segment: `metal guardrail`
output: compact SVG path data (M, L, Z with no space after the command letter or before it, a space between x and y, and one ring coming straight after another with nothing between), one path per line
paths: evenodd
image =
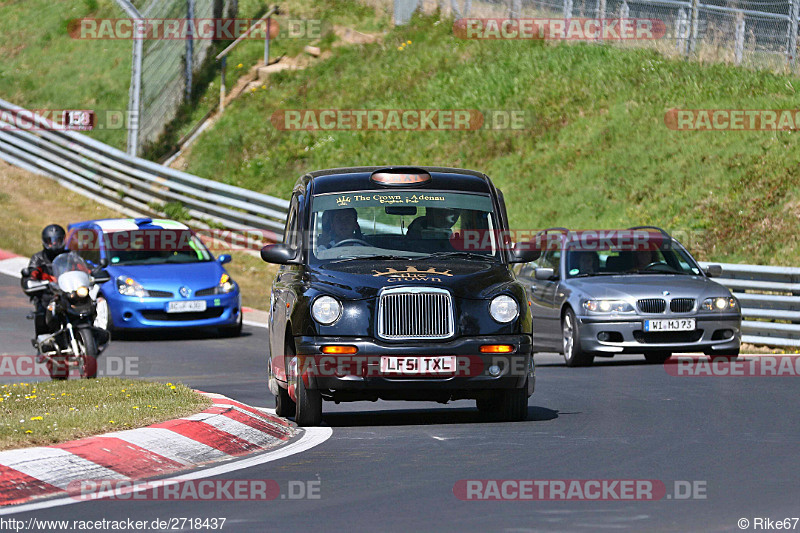
M742 324L743 342L784 347L800 347L800 268L789 267L700 262L701 266L705 267L710 264L720 264L723 271L722 276L713 279L730 289L738 299L742 307L743 320Z
M35 118L47 127L37 130L18 129L13 125L0 120L0 159L30 171L53 177L67 187L130 216L163 215L165 204L180 203L190 216L192 225L204 229L220 228L242 232L259 231L282 232L289 205L288 201L245 189L202 178L133 156L77 132L60 130L47 119ZM23 108L0 99L0 119L2 111L25 112Z

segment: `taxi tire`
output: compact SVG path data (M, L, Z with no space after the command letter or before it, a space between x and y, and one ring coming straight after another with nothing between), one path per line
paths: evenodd
M288 390L282 387L278 386L278 394L276 397L276 415L284 418L294 416L296 412L296 405L289 395Z
M500 398L498 413L502 421L517 422L527 420L528 409L527 380L525 385L520 388L502 391Z
M295 421L300 427L317 426L322 422L322 398L319 390L311 390L307 389L303 381L302 376L298 376L295 390L296 400L296 408Z

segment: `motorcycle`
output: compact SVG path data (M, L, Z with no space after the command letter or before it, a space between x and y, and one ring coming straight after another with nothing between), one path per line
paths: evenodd
M41 334L31 342L37 350L39 362L45 362L52 380L67 380L71 369L76 368L81 378L95 378L97 374L97 358L110 343L110 332L94 325L96 314L96 287L110 280L110 275L102 268L92 271L84 260L75 251L58 255L52 262L52 276L40 272L36 276L30 268L23 269L23 290L28 296L45 295L49 290L50 298L44 315L49 333Z

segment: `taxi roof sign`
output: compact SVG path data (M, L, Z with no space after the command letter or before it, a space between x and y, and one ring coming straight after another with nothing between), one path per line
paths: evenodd
M394 186L415 185L429 182L432 176L426 171L419 169L389 169L387 170L379 170L373 173L370 179L374 182L384 185Z

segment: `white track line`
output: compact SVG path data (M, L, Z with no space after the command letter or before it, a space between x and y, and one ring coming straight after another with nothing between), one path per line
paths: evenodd
M220 465L206 469L190 472L180 476L159 480L161 483L178 482L196 479L202 479L216 476L270 462L303 452L325 442L331 437L333 430L329 427L305 428L303 436L298 440L274 451ZM82 502L74 497L61 497L45 501L4 508L0 508L0 516L63 506ZM97 494L98 498L114 495L112 491ZM144 484L138 489L132 491L148 490L148 484Z

